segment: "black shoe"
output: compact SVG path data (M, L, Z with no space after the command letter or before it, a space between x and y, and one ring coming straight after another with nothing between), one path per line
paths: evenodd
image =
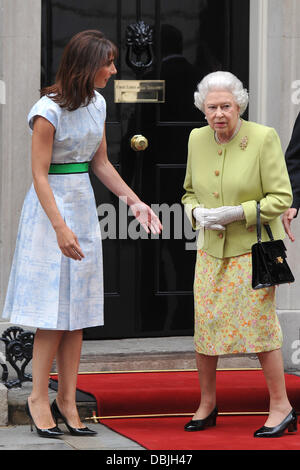
M268 427L264 426L259 429L254 433L254 437L263 437L267 438L280 437L284 434L285 430L288 429L288 432L293 432L297 431L297 417L296 413L294 409L291 410L291 411L286 417L279 425L272 427Z
M184 427L185 431L199 431L203 430L207 427L216 425L216 419L218 414L218 410L216 406L213 411L204 419L196 420L190 420Z
M71 435L82 436L90 436L98 434L96 433L98 432L92 430L87 427L81 428L74 428L69 425L66 419L62 414L59 409L57 405L56 400L54 400L51 406L51 410L53 415L56 420L56 424L59 417L65 424L67 427Z
M37 432L40 437L51 438L55 438L63 435L64 433L56 426L52 428L48 428L44 429L38 428L35 424L30 412L29 405L27 400L25 407L26 412L30 419L31 431L32 433L33 429L33 424L35 427Z

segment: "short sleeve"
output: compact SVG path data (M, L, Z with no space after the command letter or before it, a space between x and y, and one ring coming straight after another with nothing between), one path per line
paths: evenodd
M28 122L30 129L30 131L32 134L34 121L35 117L40 116L44 117L46 119L57 129L59 122L60 109L58 105L45 95L32 107L28 115Z
M102 117L105 122L106 118L106 102L104 98L100 93L95 90L95 99L94 103L97 110L101 112Z

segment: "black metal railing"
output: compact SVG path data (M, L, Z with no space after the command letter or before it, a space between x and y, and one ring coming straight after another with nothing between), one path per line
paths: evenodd
M23 382L32 381L32 376L24 371L32 358L34 337L34 333L30 331L25 331L20 327L13 326L5 330L0 339L5 345L5 352L6 360L13 368L17 374L17 379L8 380L8 369L6 363L0 363L3 369L2 376L2 381L8 388L17 387L21 387Z

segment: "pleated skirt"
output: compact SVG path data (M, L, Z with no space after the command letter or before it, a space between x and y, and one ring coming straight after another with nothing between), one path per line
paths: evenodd
M4 318L15 324L46 329L72 330L103 325L103 276L101 236L94 195L88 173L80 174L52 175L48 177L58 208L67 225L76 235L85 257L80 261L76 261L63 255L58 245L55 231L40 203L32 184L26 196L21 214L15 250L3 313Z

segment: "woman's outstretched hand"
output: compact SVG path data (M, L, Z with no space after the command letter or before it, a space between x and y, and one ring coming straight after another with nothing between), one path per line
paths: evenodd
M138 202L131 205L130 208L132 212L135 217L140 223L146 232L150 234L150 230L154 234L160 234L163 228L161 223L159 219L153 211L149 206L142 202Z
M68 227L69 226L65 225L64 226L57 228L56 231L57 240L59 247L64 255L75 260L81 260L84 256L76 236Z
M295 240L295 238L291 231L291 223L293 219L296 215L297 213L297 209L293 208L289 208L283 215L283 222L284 228L288 236L293 243Z

